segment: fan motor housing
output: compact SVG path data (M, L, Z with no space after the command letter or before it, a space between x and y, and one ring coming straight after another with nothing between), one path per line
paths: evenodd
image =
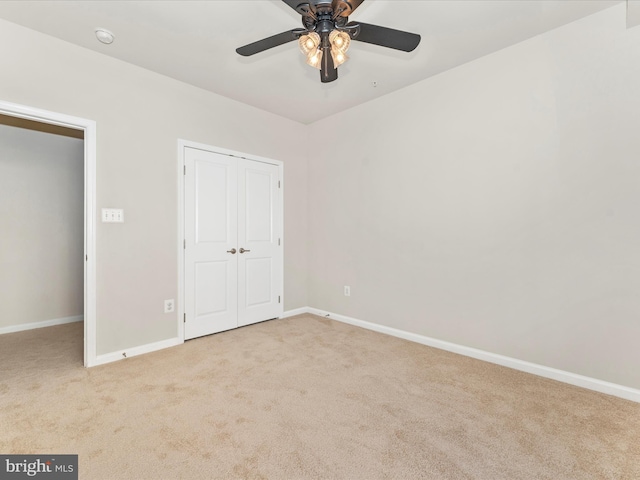
M319 1L312 4L300 4L297 9L302 15L302 23L305 28L310 31L315 31L320 34L324 33L328 33L337 28L345 26L348 22L348 18L345 14L351 13L352 7L345 1L338 2L335 11L331 1Z

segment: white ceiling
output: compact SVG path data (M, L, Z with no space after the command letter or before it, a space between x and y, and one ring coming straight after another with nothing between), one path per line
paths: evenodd
M273 113L307 124L417 82L446 70L617 4L624 0L366 0L349 18L422 35L421 44L411 54L354 41L349 51L350 60L339 68L339 79L333 83L321 84L318 70L307 66L294 41L248 58L235 54L235 48L277 33L301 27L300 15L279 0L139 1L0 1L0 17L7 20L168 76ZM103 27L115 33L116 41L108 46L99 43L94 36L95 27Z

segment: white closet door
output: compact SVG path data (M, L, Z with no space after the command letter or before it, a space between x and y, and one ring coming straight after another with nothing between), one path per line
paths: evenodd
M279 317L283 311L281 300L282 270L282 248L279 235L282 230L282 201L279 186L279 169L277 165L247 160L243 160L238 162L238 248L238 325L242 326L273 318Z
M215 153L186 147L185 153L185 311L187 319L185 325L185 340L237 327L238 301L238 253L233 253L237 247L237 205L238 191L237 164L235 158Z

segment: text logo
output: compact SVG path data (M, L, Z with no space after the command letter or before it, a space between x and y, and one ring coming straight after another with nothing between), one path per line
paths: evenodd
M0 455L0 480L36 479L47 480L78 480L78 455Z

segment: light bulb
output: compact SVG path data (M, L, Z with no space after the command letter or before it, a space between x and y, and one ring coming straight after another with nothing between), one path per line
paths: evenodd
M321 67L321 62L323 54L322 50L318 49L308 54L306 63L311 66L320 69Z
M341 65L348 60L349 57L343 52L335 48L331 48L331 54L333 59L334 67L337 67L336 68Z
M303 35L299 38L299 47L302 52L307 55L315 49L317 48L320 43L320 36L315 32L309 32L309 34Z
M344 53L348 50L350 43L351 39L349 35L345 32L337 30L334 30L330 33L329 38L330 42L334 48Z

